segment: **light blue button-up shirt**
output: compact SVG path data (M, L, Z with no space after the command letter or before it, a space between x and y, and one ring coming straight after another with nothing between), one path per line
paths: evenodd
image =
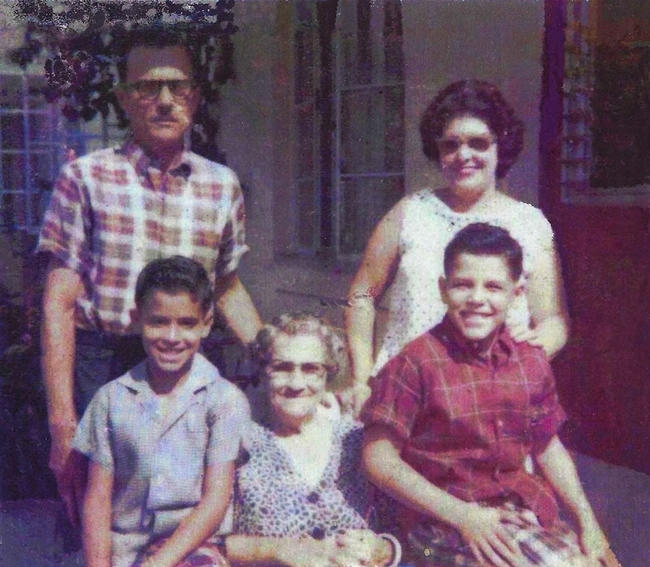
M188 378L174 394L174 402L163 415L161 400L152 390L146 378L146 360L126 374L102 387L92 400L81 421L74 440L75 448L113 473L112 519L113 565L129 565L134 561L138 551L156 539L174 532L180 521L200 502L205 466L212 464L231 461L237 458L241 441L250 420L249 406L244 394L220 375L217 369L200 354L196 354ZM224 532L229 529L232 515L230 509L219 531Z

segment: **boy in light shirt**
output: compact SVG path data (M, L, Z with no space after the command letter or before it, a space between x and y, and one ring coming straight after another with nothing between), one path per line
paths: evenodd
M134 314L147 358L124 375L102 387L93 398L79 426L74 443L75 448L89 458L88 485L83 505L82 523L84 551L88 567L175 566L227 566L213 535L228 529L235 462L249 417L248 402L241 391L221 377L217 369L198 352L201 339L207 335L211 325L213 296L207 274L202 266L191 259L175 256L150 262L139 275L135 290L136 309Z

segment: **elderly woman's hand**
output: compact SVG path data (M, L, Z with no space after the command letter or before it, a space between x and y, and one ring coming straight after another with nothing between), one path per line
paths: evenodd
M307 537L296 540L285 539L284 543L291 542L287 545L282 545L283 549L278 551L278 558L282 564L291 567L384 567L390 563L393 553L392 545L370 530L348 530L347 532L320 540Z
M336 536L335 541L342 551L338 555L339 558L344 560L340 567L356 566L377 567L385 566L390 564L393 556L393 548L391 543L370 530L364 529L358 529L356 530L348 530L344 533Z
M283 539L277 551L277 558L281 564L290 567L343 567L345 561L343 548L338 545L334 537L327 538L320 540L309 537L304 537L299 539L287 538ZM356 563L349 563L350 567L357 567Z

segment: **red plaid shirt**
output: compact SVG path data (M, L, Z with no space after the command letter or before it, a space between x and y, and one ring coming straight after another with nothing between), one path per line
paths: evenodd
M433 484L466 501L475 501L506 496L510 493L519 495L526 506L535 512L543 525L550 525L557 519L558 506L550 485L542 478L524 471L524 460L527 454L543 450L566 418L557 398L552 371L543 350L524 343L515 343L504 328L495 340L488 358L479 357L446 317L442 323L407 345L398 356L387 363L372 383L372 394L360 416L366 425L381 424L390 427L404 442L402 458Z
M180 152L165 175L137 144L128 141L123 147L97 151L66 164L58 179L41 230L37 251L50 253L81 276L85 291L76 304L76 327L120 334L130 333L130 311L133 307L135 282L140 271L151 260L176 254L193 258L205 266L212 281L236 270L241 256L248 250L245 240L243 198L237 177L231 170L188 151Z

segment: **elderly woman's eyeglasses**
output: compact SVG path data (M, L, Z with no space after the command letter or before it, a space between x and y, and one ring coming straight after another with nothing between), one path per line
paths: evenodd
M272 375L278 375L280 376L292 374L298 367L302 374L311 377L321 376L328 371L328 366L322 363L314 362L305 362L297 364L292 361L272 360L267 366L267 371Z
M466 145L471 149L480 152L484 152L488 150L495 141L492 137L486 136L455 137L451 138L440 138L435 141L441 154L451 154L456 152L460 149L462 145Z
M164 86L167 86L172 97L179 99L184 99L190 96L196 86L195 82L189 79L178 79L176 80L143 80L126 83L120 83L119 87L136 93L139 98L146 100L154 100L159 96Z

